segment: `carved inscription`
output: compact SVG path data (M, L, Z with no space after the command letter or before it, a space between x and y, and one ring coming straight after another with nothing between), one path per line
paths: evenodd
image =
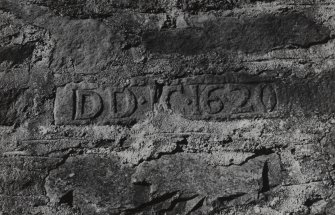
M155 106L181 114L186 117L194 119L221 119L271 114L277 111L278 107L278 97L275 83L255 81L241 83L223 78L207 78L202 78L182 79L160 85L153 83L149 84L145 81L141 80L136 80L128 86L123 88L118 88L106 86L103 87L85 83L76 84L72 83L63 88L59 88L57 92L55 108L55 116L56 124L85 124L89 123L102 124L129 123L140 119L145 118L146 114L154 110Z
M94 84L80 83L79 84L71 83L62 88L57 89L54 113L56 124L90 124L88 123L101 124L130 123L135 120L145 117L147 113L152 110L152 91L151 87L146 85L142 86L131 86L123 88L119 88L107 86L101 87Z
M275 111L277 103L277 95L273 84L269 83L265 84L211 84L203 85L199 84L195 85L184 85L168 86L164 87L160 103L166 108L193 118L228 118L234 115L242 116L244 114L249 114L270 113Z
M102 100L99 94L95 92L87 90L78 90L75 92L76 102L75 115L74 119L77 120L82 120L94 118L101 110L102 108Z

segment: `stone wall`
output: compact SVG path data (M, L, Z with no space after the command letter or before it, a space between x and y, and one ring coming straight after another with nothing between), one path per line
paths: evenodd
M284 215L335 215L334 181L335 177L335 72L335 5L333 0L0 0L0 215L66 215L159 214Z

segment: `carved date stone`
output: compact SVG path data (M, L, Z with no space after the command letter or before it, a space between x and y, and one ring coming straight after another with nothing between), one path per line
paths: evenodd
M220 76L200 76L194 78L178 79L160 86L155 83L143 83L139 86L137 80L133 80L133 84L122 88L118 88L110 86L101 86L91 83L71 83L57 89L54 114L55 116L56 124L104 124L129 123L145 118L148 113L154 110L155 105L159 105L166 110L171 110L182 115L187 118L198 119L212 119L216 120L257 115L266 116L276 112L279 108L277 90L278 86L272 82L233 82L230 77Z

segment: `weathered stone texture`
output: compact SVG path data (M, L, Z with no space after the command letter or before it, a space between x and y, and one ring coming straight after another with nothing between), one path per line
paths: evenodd
M0 215L71 215L150 214L307 215L335 215L335 129L335 62L335 16L334 1L328 0L100 0L0 0Z

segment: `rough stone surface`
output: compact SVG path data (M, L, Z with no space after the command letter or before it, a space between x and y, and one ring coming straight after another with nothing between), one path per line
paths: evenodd
M276 215L335 215L335 194L334 190L335 172L335 39L335 2L330 0L67 0L0 0L0 215L80 215L145 214Z

